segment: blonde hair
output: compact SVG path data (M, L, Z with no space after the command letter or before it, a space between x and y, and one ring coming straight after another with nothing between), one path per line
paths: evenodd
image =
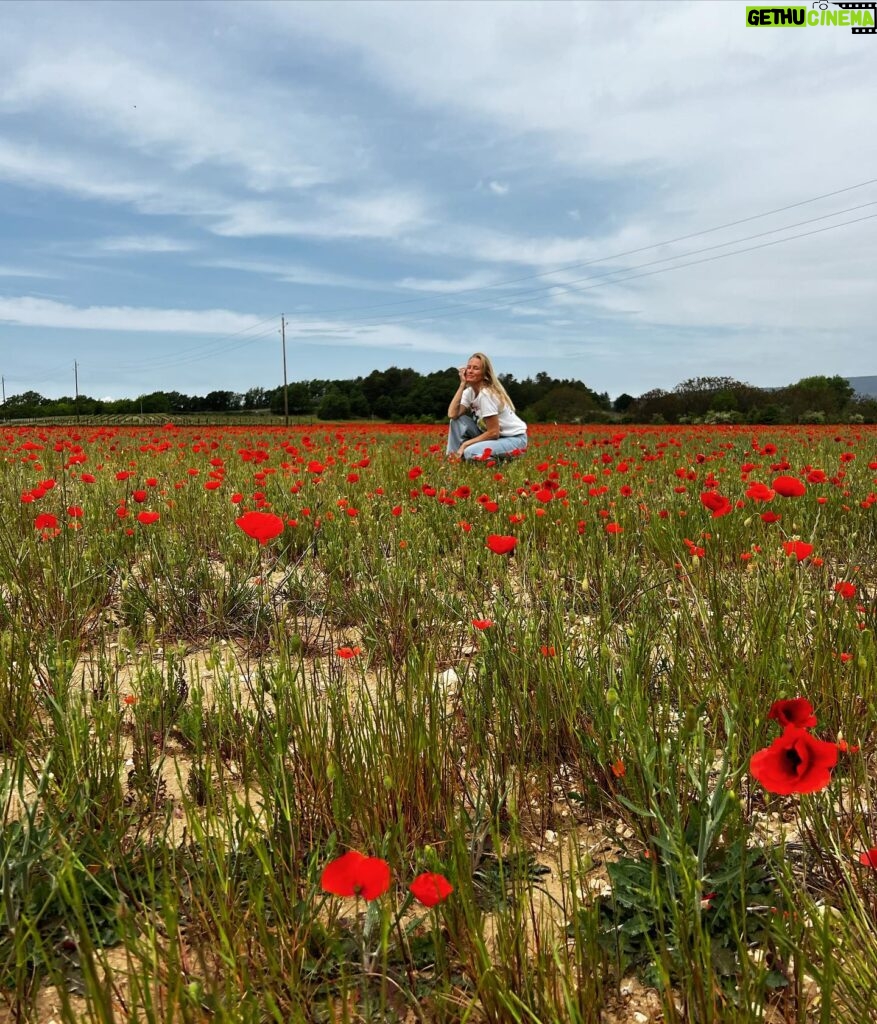
M515 412L515 407L513 403L499 379L489 357L481 352L474 352L470 358L477 358L482 362L483 380L483 387L491 390L499 401L500 409L507 407L511 412Z

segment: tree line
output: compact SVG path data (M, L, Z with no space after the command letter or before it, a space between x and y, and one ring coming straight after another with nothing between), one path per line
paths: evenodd
M530 423L714 423L877 422L877 398L857 395L845 377L811 376L780 388L763 389L726 377L698 377L685 380L671 390L655 389L637 397L624 393L611 402L608 393L597 393L579 380L557 379L543 372L519 381L512 373L499 376L521 416ZM169 417L191 414L278 415L308 416L323 420L378 419L399 422L431 422L443 420L459 379L456 367L424 374L409 368L394 367L352 379L314 379L271 388L253 387L245 392L218 390L196 397L173 391L155 391L132 399L100 400L83 395L49 399L32 390L9 397L0 409L3 420L71 416L163 414Z

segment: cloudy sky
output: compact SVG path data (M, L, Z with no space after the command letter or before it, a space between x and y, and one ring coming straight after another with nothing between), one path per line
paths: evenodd
M282 383L281 314L286 318L288 379L347 378L396 365L427 372L459 364L474 350L488 351L500 372L580 378L597 391L638 394L697 375L728 375L767 387L812 374L877 374L877 39L834 26L783 30L746 28L744 2L373 2L15 3L0 4L0 368L6 393L73 394L76 362L80 394L129 398L159 389L195 394Z

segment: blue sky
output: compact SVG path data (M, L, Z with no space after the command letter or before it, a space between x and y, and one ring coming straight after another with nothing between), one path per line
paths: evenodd
M813 374L877 374L877 181L876 135L877 37L854 36L848 28L752 29L745 26L745 2L648 3L331 3L170 3L7 3L0 4L0 370L7 396L32 389L50 398L73 393L75 361L81 394L128 398L159 389L195 394L281 384L280 315L287 317L288 379L347 378L396 365L427 372L461 364L473 350L488 351L500 372L580 378L597 391L638 394L697 375L728 375L765 387Z

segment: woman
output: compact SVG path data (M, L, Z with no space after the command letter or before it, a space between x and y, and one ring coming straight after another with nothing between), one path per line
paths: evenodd
M460 384L448 408L450 421L447 450L449 456L471 460L522 453L527 447L527 425L515 412L514 405L500 382L488 357L482 353L474 353L465 367L459 368Z

